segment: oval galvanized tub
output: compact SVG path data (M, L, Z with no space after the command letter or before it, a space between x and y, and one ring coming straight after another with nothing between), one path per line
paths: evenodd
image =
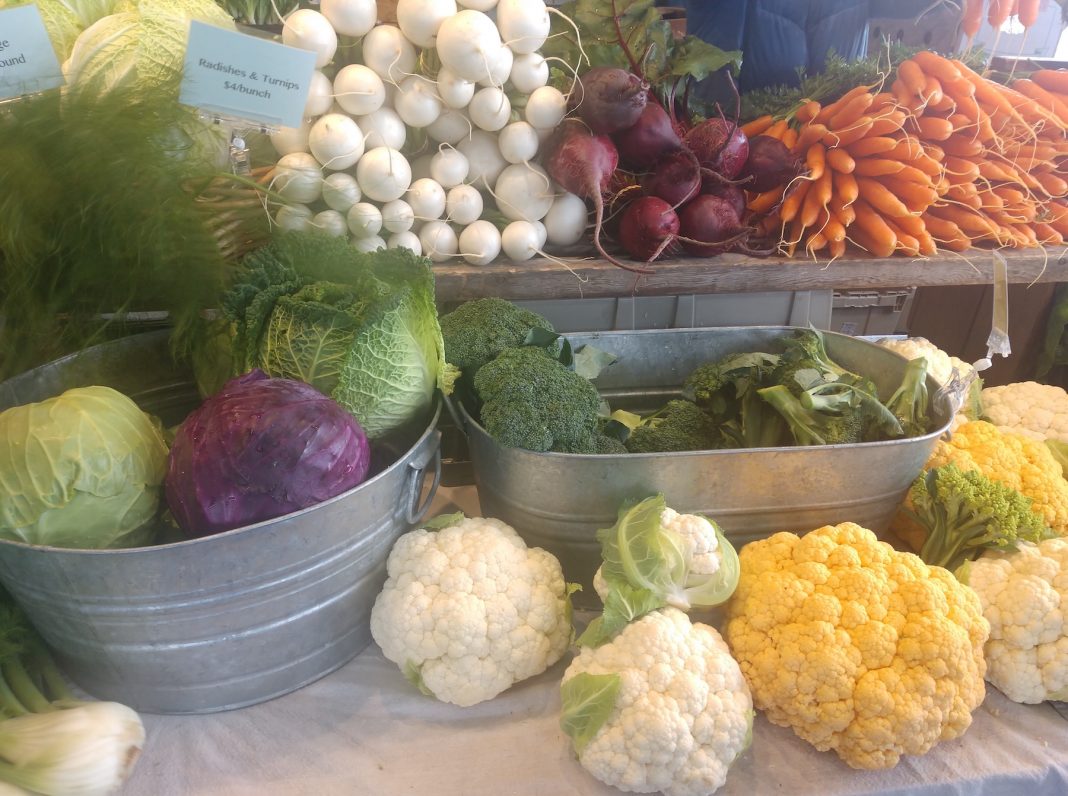
M296 689L327 674L353 658L370 642L369 614L385 578L385 561L395 539L419 520L429 505L440 476L439 437L436 427L439 406L407 437L404 449L377 452L391 462L363 484L328 501L292 514L213 536L151 547L105 551L84 551L32 546L0 540L0 580L20 603L74 681L95 697L119 701L146 713L198 713L226 710L260 702ZM71 387L100 383L117 388L169 424L179 422L198 400L191 374L176 370L167 351L167 332L154 332L103 344L0 383L0 409L49 397ZM430 494L425 496L424 479L433 472Z
M533 452L500 446L462 406L458 409L468 440L482 513L511 523L530 545L542 546L561 560L566 578L584 585L574 601L585 608L597 605L590 581L601 560L595 530L613 525L621 502L663 492L670 506L681 511L705 514L718 522L736 547L779 531L803 532L849 520L879 533L885 531L910 484L918 474L950 420L945 410L932 412L936 429L923 437L861 444L621 455L583 455ZM687 375L699 365L739 351L781 351L781 339L792 331L789 327L718 328L609 332L567 335L575 349L587 343L615 354L620 358L594 382L612 407L650 411L678 392ZM907 361L867 340L824 332L829 353L837 362L872 379L886 397L898 386ZM938 387L928 380L932 396Z

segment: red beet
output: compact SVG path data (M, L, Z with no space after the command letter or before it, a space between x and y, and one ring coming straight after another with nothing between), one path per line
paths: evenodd
M726 200L736 212L739 219L744 218L747 205L745 191L737 185L715 181L706 180L702 185L701 193L720 197Z
M675 240L680 228L680 220L672 206L662 199L652 196L644 196L629 204L623 214L620 226L620 242L632 258L651 262L661 255Z
M682 142L696 154L702 166L729 180L734 180L739 174L747 161L749 150L748 139L737 125L719 118L709 118L688 132Z
M800 169L800 163L781 140L768 136L756 136L749 140L749 153L744 166L739 174L740 178L753 178L746 183L747 189L757 192L765 192L784 184L796 177Z
M548 137L543 150L543 162L549 175L566 190L593 202L596 215L594 231L594 244L599 253L607 260L628 270L646 272L621 263L605 251L600 240L604 217L604 193L608 188L618 164L618 154L610 138L603 135L592 135L582 122L568 118Z
M594 67L581 76L568 104L595 134L610 134L630 127L635 124L646 106L648 97L648 85L639 77L623 69L608 67Z
M680 227L679 238L687 252L697 256L710 256L721 253L749 235L749 230L742 227L740 219L734 208L728 200L718 196L703 194L684 206L679 213Z
M648 102L637 121L630 127L614 134L614 138L621 160L626 167L637 172L643 172L649 170L661 156L667 152L681 148L681 140L674 130L670 117L660 104L654 102Z
M658 197L673 207L677 207L697 195L700 191L702 183L701 168L692 152L686 149L680 149L667 153L658 159L652 170L642 181L643 190L647 195Z

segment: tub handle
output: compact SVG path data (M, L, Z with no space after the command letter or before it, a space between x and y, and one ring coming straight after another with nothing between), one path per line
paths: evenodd
M462 417L457 407L456 402L453 401L452 396L446 395L442 395L443 402L456 427L466 437L468 434L467 426Z
M440 447L441 433L435 430L431 439L431 450L420 461L408 463L411 469L408 482L406 508L406 519L409 525L413 526L419 523L429 510L441 480L441 452ZM421 506L419 502L428 467L432 462L434 473L432 483L425 499Z

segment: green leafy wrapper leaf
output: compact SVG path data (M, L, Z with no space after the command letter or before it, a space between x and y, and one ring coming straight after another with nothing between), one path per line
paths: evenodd
M586 673L580 673L561 684L562 715L561 728L571 738L576 754L581 755L585 748L611 716L615 708L622 681L618 674L597 675Z

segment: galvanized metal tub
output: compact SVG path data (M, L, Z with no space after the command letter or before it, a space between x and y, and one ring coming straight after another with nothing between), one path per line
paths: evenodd
M582 455L533 452L500 446L462 406L458 409L468 440L482 513L509 522L529 544L545 548L560 559L567 579L584 584L575 602L585 607L597 604L590 582L601 558L595 530L613 525L621 502L663 492L669 505L681 511L703 513L717 520L736 547L779 531L805 532L826 525L850 520L879 533L885 532L898 505L950 422L944 408L931 410L936 430L917 438L862 444L624 455ZM620 357L596 381L599 390L613 407L650 411L678 392L687 375L698 366L731 353L746 351L780 351L791 327L728 327L610 332L567 335L575 348L588 343ZM872 378L882 395L887 397L900 383L906 360L864 339L824 332L829 354L844 366ZM938 386L928 380L932 396Z
M440 476L439 435L435 427L440 406L396 450L377 449L372 478L354 489L307 510L209 537L151 547L109 551L84 551L32 546L0 540L0 580L21 604L71 678L95 697L120 701L141 711L157 713L203 713L243 707L290 692L331 672L358 654L370 641L369 614L385 578L385 561L394 541L425 514ZM199 402L191 374L175 368L167 350L167 332L155 332L106 343L29 372L0 385L0 409L45 398L77 385L104 384L121 390L169 425L178 422ZM428 496L423 482L433 472Z

